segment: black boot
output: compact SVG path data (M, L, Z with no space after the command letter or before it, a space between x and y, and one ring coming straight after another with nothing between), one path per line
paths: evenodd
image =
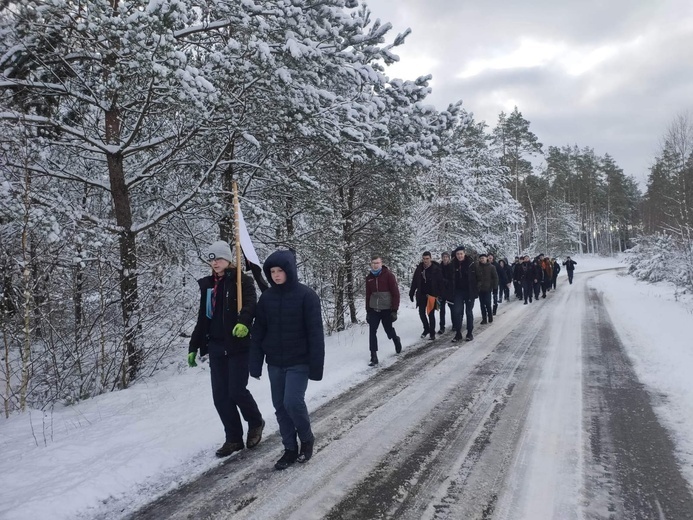
M395 348L395 350L397 354L401 353L402 349L402 347L401 340L399 336L394 336L393 340Z
M492 310L492 314L495 315L496 315L498 305L496 304L494 304Z
M313 451L314 447L314 439L313 441L305 442L301 441L301 445L299 454L297 460L300 464L306 462L312 458Z
M371 357L370 361L369 366L374 366L378 365L379 361L378 360L377 353L375 352L371 352Z
M291 465L297 460L299 455L298 450L285 450L284 455L275 463L274 467L278 470L283 470L287 468Z

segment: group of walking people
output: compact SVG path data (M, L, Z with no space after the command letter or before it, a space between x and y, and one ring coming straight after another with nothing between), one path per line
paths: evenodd
M529 256L517 257L511 265L505 257L497 261L492 253L480 253L475 260L467 254L464 246L459 246L451 254L443 251L440 262L435 261L429 251L425 251L413 274L409 291L410 300L416 303L423 328L421 338L436 339L436 335L445 334L448 310L454 335L451 342L470 341L474 340L474 305L477 297L480 303L481 325L493 323L499 303L510 301L510 286L514 286L514 295L526 304L545 296L555 286L561 267L556 258L550 258L540 254L531 261ZM388 338L393 341L396 353L400 353L402 349L401 341L392 324L397 318L400 301L400 292L394 274L384 265L381 257L376 255L371 258L370 271L366 278L366 317L369 327L370 367L379 364L377 331L381 321ZM562 265L566 267L569 283L572 284L574 268L577 263L568 256ZM439 328L436 333L436 312L439 312Z
M261 440L265 422L257 404L247 387L249 376L259 379L266 361L272 401L285 453L273 466L280 471L297 462L306 462L313 456L314 440L304 394L309 380L319 381L323 378L324 356L324 336L320 301L316 292L298 281L296 261L292 251L280 250L270 254L262 268L270 286L259 283L262 293L258 300L253 279L241 272L240 293L237 281L237 266L228 243L218 240L208 248L207 258L213 273L198 280L200 295L198 318L189 344L188 365L195 368L197 355L209 357L213 401L225 430L225 441L216 452L217 457L225 457L245 448L254 448ZM241 417L247 422L247 436L244 441Z
M225 430L225 441L216 451L217 457L225 457L245 448L254 448L261 440L265 425L262 413L247 387L250 376L260 379L265 362L270 383L271 397L285 453L273 466L279 470L286 469L295 462L306 462L312 458L315 440L305 400L305 394L309 380L320 381L323 376L325 350L321 306L318 295L312 289L298 281L296 259L292 250L278 250L271 254L261 269L270 284L265 283L258 269L252 270L262 294L258 300L253 279L238 270L229 243L217 240L208 249L206 254L212 273L198 280L200 291L198 317L190 340L187 361L190 367L196 367L197 355L209 357L213 402ZM424 252L412 278L408 298L417 305L423 327L422 338L433 340L446 331L446 307L450 312L454 343L463 340L463 324L466 318L466 341L473 341L475 299L479 299L483 324L492 323L499 303L510 300L509 287L514 283L516 296L528 303L556 287L556 280L560 267L556 260L540 255L530 262L529 257L517 258L511 266L504 258L497 262L492 254L480 254L474 261L461 245L451 253L443 252L440 262L433 260L430 251ZM369 273L366 278L366 317L369 327L370 367L379 364L377 331L381 323L389 339L393 341L396 353L401 353L402 343L394 328L400 304L400 291L395 275L384 265L382 257L376 255L371 258ZM575 262L568 257L564 263L571 283ZM436 312L440 313L440 329L436 332ZM247 434L244 441L242 418L247 424Z

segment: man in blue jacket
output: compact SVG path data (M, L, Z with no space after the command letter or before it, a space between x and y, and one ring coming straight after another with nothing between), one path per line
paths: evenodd
M293 252L288 250L280 250L271 254L264 263L263 269L271 287L262 294L256 306L256 314L251 336L250 376L260 379L263 363L266 358L273 402L285 453L275 464L275 469L284 470L295 462L306 462L313 456L314 440L305 398L308 380L320 381L323 375L324 359L324 336L320 300L315 291L298 281L296 262Z

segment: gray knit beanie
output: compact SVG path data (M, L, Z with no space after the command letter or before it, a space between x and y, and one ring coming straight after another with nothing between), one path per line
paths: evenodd
M216 241L209 246L207 253L207 257L209 261L220 258L229 261L230 263L234 263L234 258L230 247L228 243L224 241Z

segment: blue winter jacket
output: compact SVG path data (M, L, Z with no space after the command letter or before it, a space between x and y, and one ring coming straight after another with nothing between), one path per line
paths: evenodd
M286 249L272 253L262 266L271 288L262 293L256 307L255 321L252 329L250 357L250 375L258 378L261 374L264 359L269 365L284 367L305 364L309 366L309 379L317 381L322 380L324 361L324 336L320 301L318 295L310 288L298 282L297 269L294 254ZM271 267L280 267L286 273L287 279L285 283L280 285L275 284L270 273Z

